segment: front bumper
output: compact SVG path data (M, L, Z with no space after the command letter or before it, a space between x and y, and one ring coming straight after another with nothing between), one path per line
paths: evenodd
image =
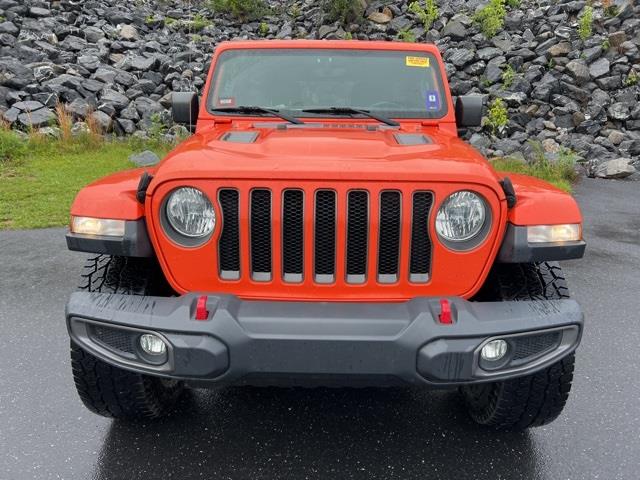
M515 378L544 368L571 353L579 345L583 324L583 315L577 303L571 300L519 302L471 302L458 298L449 298L454 321L451 325L439 323L440 298L417 298L404 303L350 303L245 301L229 295L207 295L207 320L195 320L199 294L189 294L179 297L143 297L97 293L73 293L67 305L66 316L70 336L81 347L110 364L129 370L166 377L183 379L200 384L277 384L374 385L421 384L444 386ZM166 355L158 360L141 352L138 340L143 333L154 333L163 338L168 347ZM509 345L506 359L489 365L478 353L485 343L497 337L505 339Z

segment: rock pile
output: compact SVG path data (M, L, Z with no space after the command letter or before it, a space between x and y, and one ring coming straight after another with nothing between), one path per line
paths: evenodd
M507 109L508 122L498 129L486 127L467 133L471 143L489 155L531 156L533 138L551 158L564 150L571 150L590 162L591 173L617 177L634 164L640 167L640 7L631 0L610 0L588 4L583 0L508 1L502 28L491 38L486 38L474 17L487 1L473 0L438 1L438 15L430 26L410 5L414 0L353 0L362 4L361 18L330 22L324 7L333 0L270 0L270 11L257 20L245 21L211 10L206 0L138 0L130 2L115 0L0 0L0 110L5 121L18 128L41 128L55 123L54 109L59 102L77 122L88 120L120 135L142 135L157 126L170 126L169 108L171 91L198 91L203 87L211 54L219 41L243 38L399 39L436 43L444 54L453 94L487 94L489 104L500 98ZM592 14L589 35L579 36L581 20L588 8ZM608 167L599 164L615 159Z

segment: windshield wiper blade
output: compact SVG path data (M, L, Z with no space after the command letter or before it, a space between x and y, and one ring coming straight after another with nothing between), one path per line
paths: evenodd
M328 113L326 114L349 115L360 114L376 120L382 123L392 126L400 126L400 124L394 120L388 118L365 109L361 109L349 107L327 107L323 108L302 109L302 112L320 114Z
M273 109L265 107L257 106L237 106L233 107L229 106L230 107L218 107L210 109L216 111L232 113L236 112L239 113L266 113L271 114L287 121L293 124L304 124L304 122L299 119L281 112L277 109Z

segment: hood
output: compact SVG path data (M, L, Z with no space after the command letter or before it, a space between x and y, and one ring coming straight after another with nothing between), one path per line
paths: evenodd
M171 152L158 167L152 188L165 181L196 178L229 179L338 180L455 182L483 184L497 191L498 177L490 165L477 151L455 136L436 127L418 127L408 128L404 125L399 129L373 127L369 124L321 124L290 126L280 123L262 128L253 125L242 128L236 125L210 129L194 135Z

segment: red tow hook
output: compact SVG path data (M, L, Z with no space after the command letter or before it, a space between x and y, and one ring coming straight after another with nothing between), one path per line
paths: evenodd
M196 320L203 321L208 320L209 312L206 307L208 297L205 295L203 295L198 298L197 303L195 317Z
M440 299L440 306L441 310L439 316L439 322L443 324L453 324L453 319L451 305L448 299Z

